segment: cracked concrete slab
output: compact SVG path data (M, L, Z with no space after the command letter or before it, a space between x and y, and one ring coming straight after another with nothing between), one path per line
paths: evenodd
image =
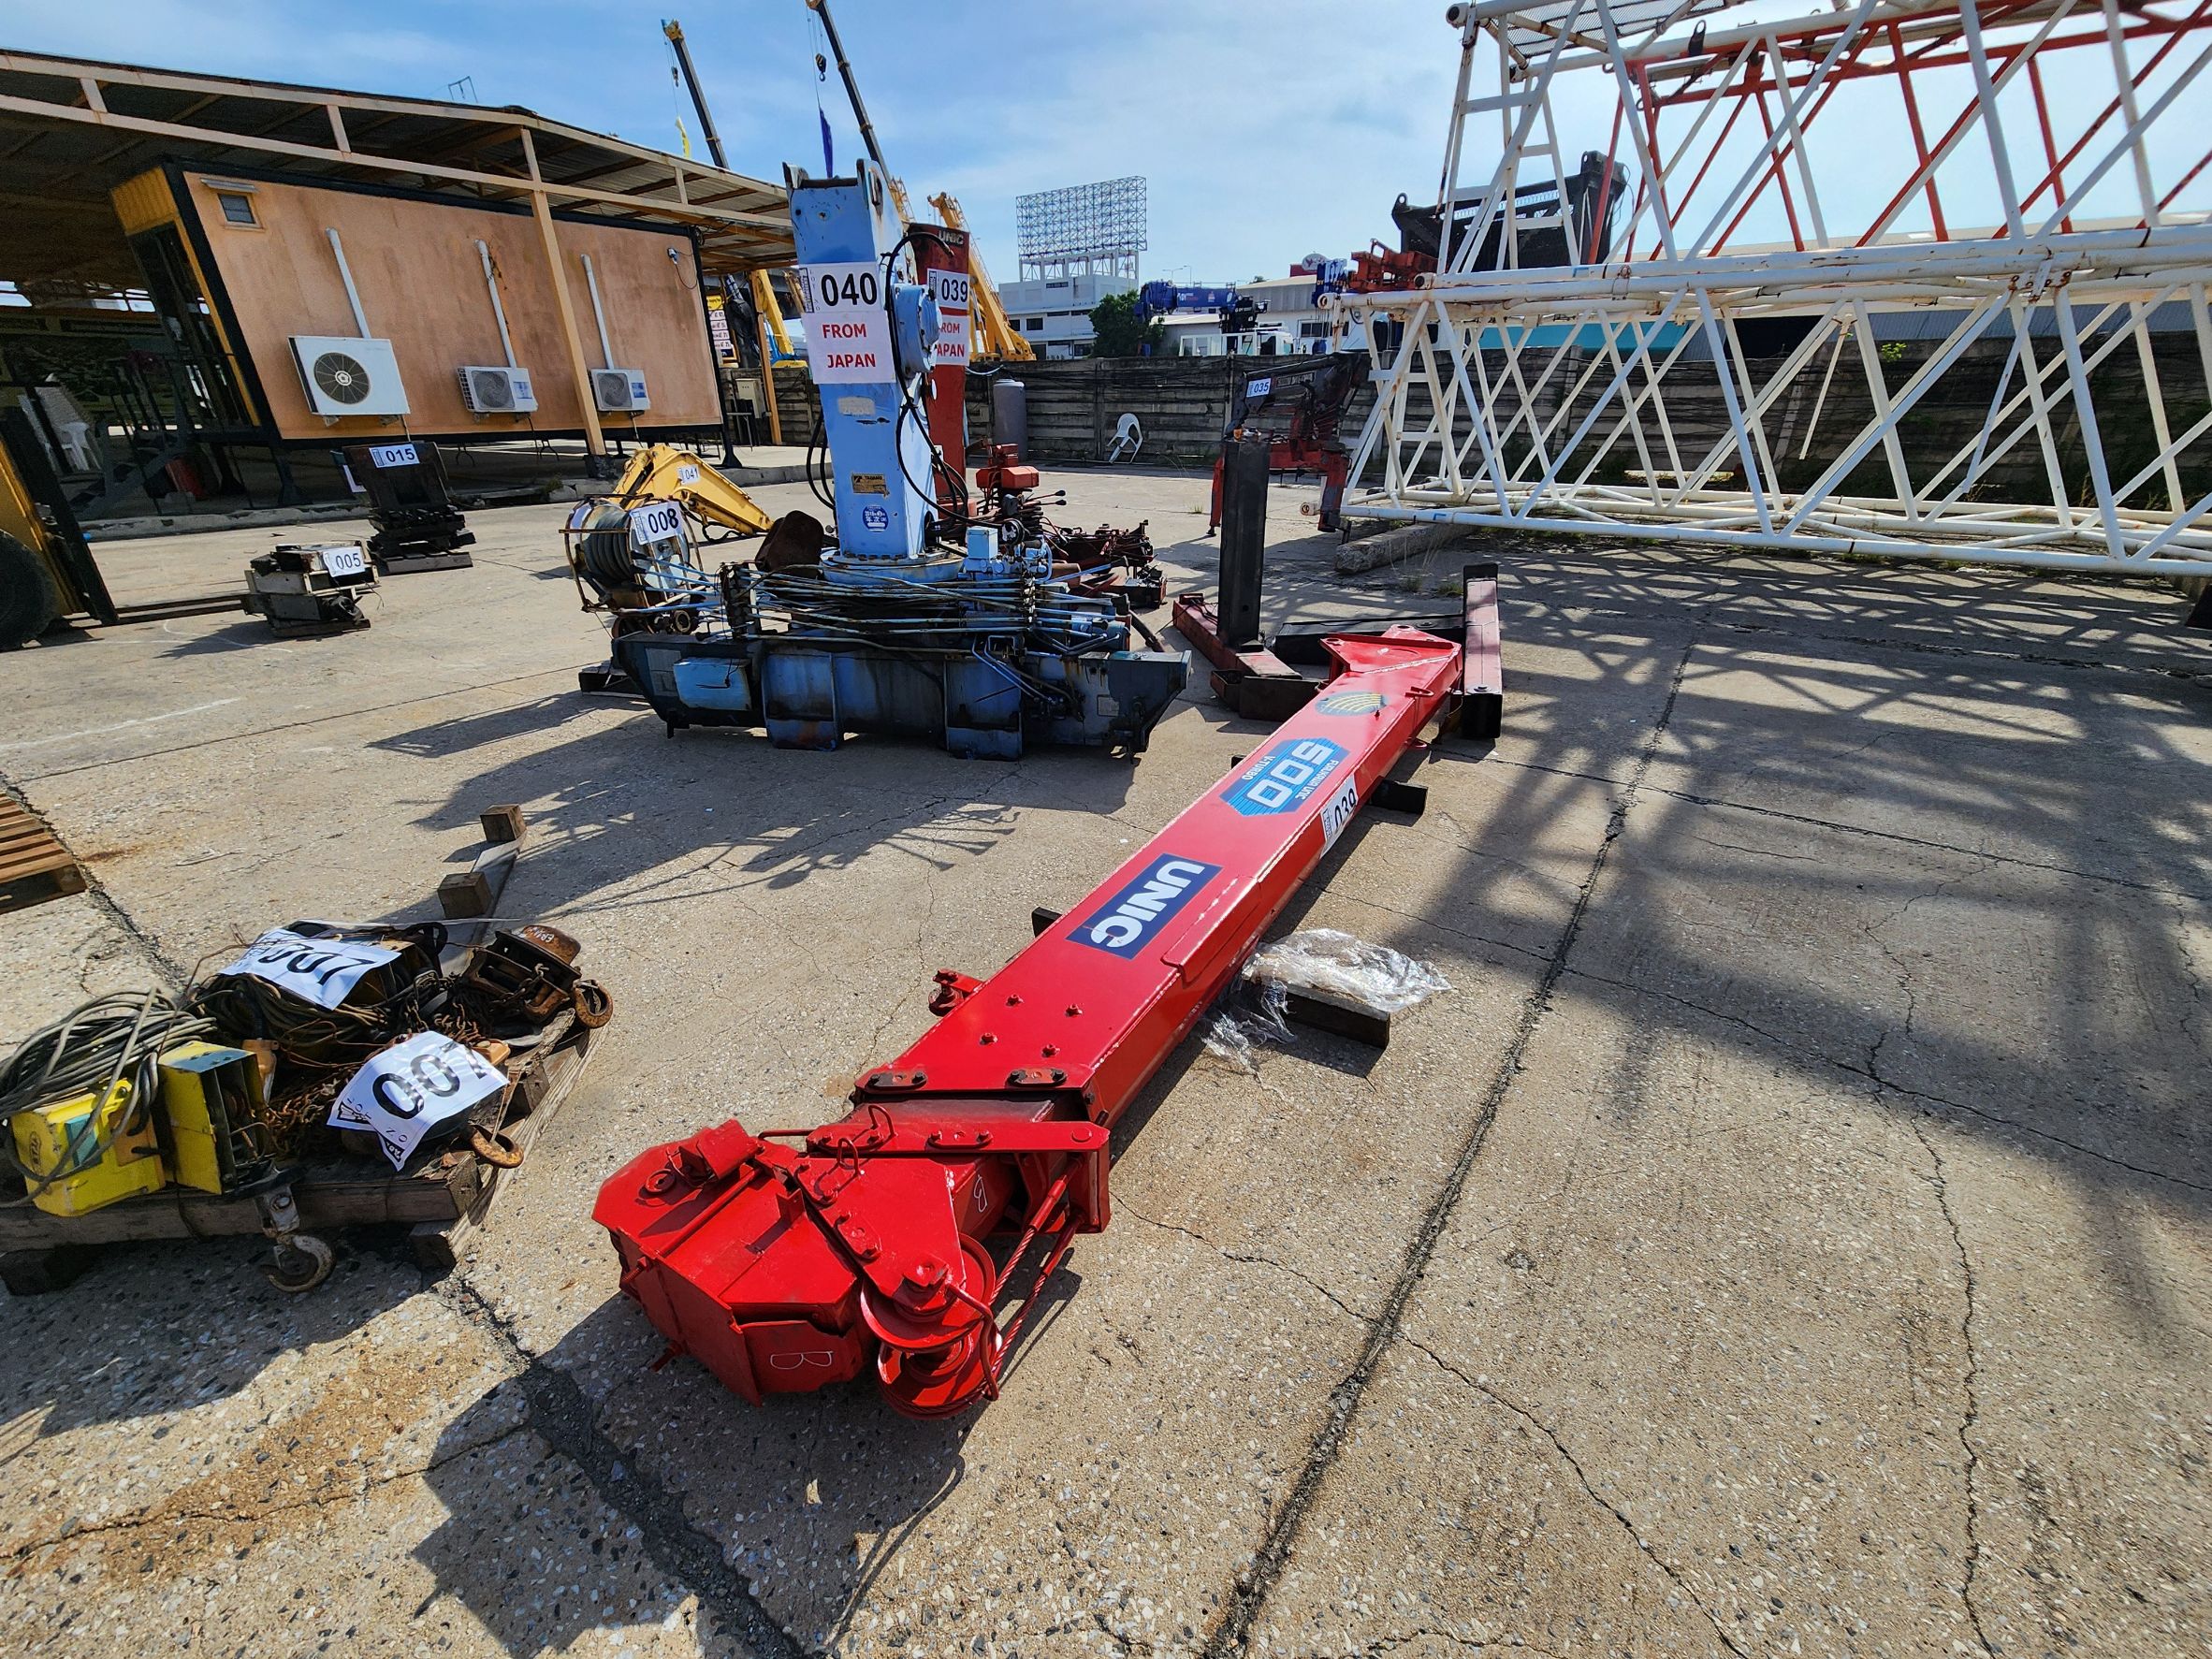
M75 1293L14 1303L0 1374L0 1629L11 1652L69 1652L160 1637L183 1649L227 1654L275 1652L693 1652L701 1650L701 1608L652 1568L627 1522L527 1429L515 1357L477 1332L408 1267L355 1256L318 1297L302 1301L256 1285L242 1243L225 1242L194 1253L133 1247Z
M1298 1550L1251 1632L1252 1652L1337 1659L1380 1654L1490 1652L1704 1654L1720 1651L1714 1630L1679 1578L1600 1497L1542 1423L1487 1378L1461 1375L1409 1340L1394 1345L1361 1408L1323 1502L1306 1521Z
M664 1368L588 1215L598 1182L640 1147L713 1121L811 1122L921 1030L933 970L988 971L1265 735L1192 690L1137 766L1043 752L1007 767L884 742L792 755L728 732L666 738L636 705L576 699L567 677L600 647L560 567L556 507L476 515L477 569L387 581L370 633L286 646L240 617L199 617L0 659L0 693L30 717L0 737L0 767L89 859L101 892L0 920L0 1033L298 913L420 914L487 805L520 801L534 827L507 906L571 927L618 1003L600 1057L447 1283L430 1286L372 1238L352 1242L333 1288L300 1304L260 1289L246 1243L119 1255L69 1301L9 1305L23 1341L0 1361L0 1543L36 1565L0 1585L12 1648L62 1652L196 1621L246 1652L1185 1653L1252 1644L1289 1652L2181 1652L2205 1622L2205 1134L2190 1112L2205 1051L2208 649L2163 632L2165 598L2138 588L1526 543L1447 551L1346 584L1282 488L1271 502L1270 621L1449 611L1460 563L1504 555L1508 724L1488 751L1429 756L1425 817L1363 819L1279 924L1339 926L1436 962L1455 990L1404 1016L1386 1055L1307 1034L1242 1071L1184 1044L1117 1139L1115 1226L1077 1247L994 1407L953 1424L912 1424L860 1389L747 1409L686 1361ZM1073 521L1150 519L1175 587L1211 583L1202 478L1068 473ZM232 582L266 531L133 543L104 554L125 599ZM360 1448L290 1428L374 1394L417 1412ZM159 1572L123 1541L167 1524Z
M1594 1584L1577 1574L1519 1634L1542 1652L1582 1646L1817 1652L1921 1651L1928 1636L1967 1630L1957 1588L1964 1554L1961 1301L1951 1238L1913 1127L1882 1109L1870 1085L1805 1080L1783 1057L1749 1054L1656 998L1595 1002L1570 980L1533 1041L1456 1215L1406 1313L1405 1338L1465 1394L1469 1415L1506 1411L1519 1425L1506 1451L1475 1450L1434 1485L1401 1479L1380 1435L1366 1459L1346 1452L1302 1536L1294 1564L1318 1582L1317 1539L1360 1515L1415 1512L1462 1488L1480 1490L1533 1441L1560 1465L1585 1516L1571 1523L1541 1492L1491 1521L1515 1534L1597 1521L1635 1548L1655 1608L1695 1615L1702 1632L1629 1611L1598 1629L1577 1623L1575 1598ZM1361 1596L1425 1591L1444 1613L1479 1624L1512 1609L1498 1583L1442 1572L1427 1550L1386 1558L1377 1549L1356 1581ZM1342 1594L1294 1603L1309 1620L1341 1620ZM1517 1555L1492 1551L1492 1573L1516 1570Z

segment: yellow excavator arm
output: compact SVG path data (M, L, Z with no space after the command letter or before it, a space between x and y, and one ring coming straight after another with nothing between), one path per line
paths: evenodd
M766 269L759 269L749 273L749 282L758 313L771 335L778 361L796 357L781 310Z
M743 535L765 535L775 521L749 495L694 453L657 443L638 450L607 498L625 509L648 501L674 501L699 521Z
M1031 361L1035 355L1028 342L1013 329L973 240L969 245L969 270L974 314L979 339L979 355L995 356L1005 361ZM959 203L948 191L930 197L945 226L957 229L968 228Z

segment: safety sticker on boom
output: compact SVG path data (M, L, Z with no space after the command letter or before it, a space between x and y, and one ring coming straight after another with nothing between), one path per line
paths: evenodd
M1075 928L1074 940L1128 959L1133 958L1195 896L1221 871L1219 866L1169 854L1160 856Z
M1264 752L1227 788L1222 797L1229 807L1248 817L1293 811L1303 806L1346 758L1346 749L1325 738L1309 737L1287 741Z

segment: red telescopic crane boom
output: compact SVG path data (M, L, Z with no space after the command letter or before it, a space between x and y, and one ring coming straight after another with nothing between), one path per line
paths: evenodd
M594 1210L620 1254L623 1286L678 1353L691 1353L743 1398L808 1390L873 1370L892 1404L913 1416L948 1416L997 1392L1001 1364L1035 1299L1077 1236L1107 1226L1109 1130L1148 1080L1235 977L1271 924L1428 721L1451 716L1471 654L1494 648L1494 584L1483 585L1491 619L1462 644L1407 628L1326 641L1336 672L1318 697L986 982L941 971L932 1007L939 1023L895 1062L860 1078L848 1115L810 1130L750 1132L735 1121L644 1152L605 1183ZM1001 1324L998 1288L1037 1248L1043 1252L1028 1298Z

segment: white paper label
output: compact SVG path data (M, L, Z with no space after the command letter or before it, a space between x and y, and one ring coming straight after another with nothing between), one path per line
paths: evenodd
M321 554L325 571L331 575L359 575L367 570L367 560L363 548L357 546L327 546Z
M320 1008L336 1008L368 972L397 958L399 951L366 941L311 938L282 927L266 932L236 961L218 973L258 978Z
M929 290L936 299L940 315L939 333L933 354L933 367L964 367L969 362L971 340L971 278L965 272L933 269L927 273Z
M370 458L372 465L380 469L418 464L418 456L415 444L409 443L397 444L370 446Z
M1324 806L1321 816L1325 849L1332 846L1356 814L1360 803L1356 778L1347 778Z
M683 523L681 510L676 502L658 502L632 509L629 518L629 533L633 546L640 546L683 536Z
M809 369L817 384L892 381L895 374L880 268L876 262L807 264L799 268Z
M360 1068L333 1102L327 1121L332 1128L372 1131L395 1169L400 1168L431 1131L463 1114L507 1085L506 1076L481 1055L439 1032L421 1032L377 1054Z
M1272 376L1256 379L1249 383L1245 388L1245 395L1248 400L1265 398L1272 392Z

